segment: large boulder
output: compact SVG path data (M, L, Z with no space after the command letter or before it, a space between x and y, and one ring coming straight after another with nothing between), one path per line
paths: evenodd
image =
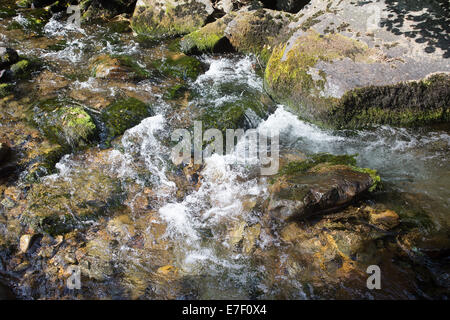
M284 166L270 188L270 197L267 209L272 217L282 220L300 219L341 209L354 201L365 192L374 189L379 181L379 177L374 170L357 168L353 156L335 156L324 154L314 155L310 160L291 162Z
M278 102L286 104L296 113L303 118L325 126L342 127L363 127L373 123L409 125L436 122L447 122L450 118L448 107L450 103L449 48L445 30L448 26L446 10L438 0L421 1L411 0L400 3L388 0L359 2L348 0L333 0L328 2L313 0L310 5L301 10L281 34L289 35L289 40L279 44L274 48L265 72L265 86L270 95Z
M287 35L280 33L289 23L294 17L294 15L287 13L263 8L256 5L243 8L236 12L231 12L223 17L185 36L181 42L181 48L185 53L219 51L232 48L237 51L246 54L254 54L262 58L264 64L270 56L273 47L283 41L288 39Z
M137 2L131 25L134 32L142 36L156 39L171 36L181 35L189 33L201 27L206 23L208 18L214 11L211 0L182 0L178 1L172 0L141 0Z

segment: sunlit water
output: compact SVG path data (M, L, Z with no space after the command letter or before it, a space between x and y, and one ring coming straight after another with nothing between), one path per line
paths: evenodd
M126 188L130 180L143 187L147 183L142 177L142 169L149 172L153 190L158 200L153 206L168 227L165 236L176 244L174 253L177 266L186 275L206 277L198 298L248 298L256 289L270 297L270 292L259 279L264 277L264 267L253 264L249 258L232 250L228 233L223 230L242 220L250 224L259 222L261 212L244 210L244 201L267 197L267 179L254 176L259 167L257 160L241 164L236 160L242 157L240 150L228 155L214 155L204 160L201 187L180 201L176 196L177 187L169 178L167 174L171 167L170 150L166 142L173 130L166 118L169 106L160 98L154 108L156 114L125 133L120 142L120 147L110 151L105 171L121 179ZM447 130L406 129L381 126L370 130L348 131L337 131L325 130L300 120L280 104L273 113L265 119L253 117L251 124L260 131L280 131L281 150L298 151L308 154L322 152L337 154L357 154L358 166L378 169L384 184L385 192L380 195L380 200L390 204L402 205L403 210L422 211L431 217L437 230L449 229L450 181L450 136ZM264 93L262 78L255 71L256 60L247 56L204 56L200 58L207 67L206 72L189 84L192 90L198 93L190 106L213 107L239 99L244 95L252 96ZM22 54L39 55L56 64L69 65L81 69L86 68L92 53L130 54L144 66L156 51L145 51L133 40L122 42L112 36L103 39L100 28L94 35L52 19L45 28L46 37L60 37L66 40L65 49L55 52L27 47L20 50ZM67 155L57 165L58 174L43 178L48 182L58 177L69 177L72 171L84 167L71 155ZM115 88L106 88L88 75L71 83L71 88L83 88L113 95ZM147 92L152 91L149 81L142 81L133 90ZM297 289L297 297L302 298L306 297L300 284L292 280L291 286ZM270 238L263 229L258 246L263 247ZM228 86L236 90L230 93L223 89ZM133 202L127 202L128 207L133 211ZM123 252L131 251L124 243ZM403 199L402 194L412 195ZM145 266L145 261L138 261Z

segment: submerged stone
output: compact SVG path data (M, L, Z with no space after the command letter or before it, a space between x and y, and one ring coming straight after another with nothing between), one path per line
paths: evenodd
M54 235L66 233L78 228L82 228L91 221L95 221L100 216L108 214L109 210L119 205L122 193L119 181L97 169L91 170L84 169L71 174L67 177L61 176L39 183L33 185L28 194L27 199L27 206L21 219L23 223L37 231L44 232Z

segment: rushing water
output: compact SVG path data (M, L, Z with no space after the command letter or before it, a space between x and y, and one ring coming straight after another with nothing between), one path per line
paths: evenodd
M265 265L232 248L233 236L229 229L239 229L240 222L252 226L260 222L262 213L260 209L247 210L246 203L267 197L268 179L257 176L258 161L242 164L237 161L242 155L238 151L228 155L213 155L205 160L201 185L181 199L177 196L177 186L169 176L172 166L168 141L175 127L171 127L177 117L172 115L171 105L165 102L157 89L158 81L150 79L126 88L144 97L149 96L157 97L154 106L155 115L144 120L138 125L125 132L118 147L108 150L102 161L102 170L120 179L125 190L134 190L136 197L143 194L146 186L150 183L154 195L152 208L167 226L163 237L172 243L173 264L185 275L197 281L197 298L226 298L277 297L277 292L269 289L265 281ZM281 151L298 152L309 154L321 152L336 154L357 154L358 166L377 169L383 181L383 191L375 196L376 200L394 208L405 216L423 214L431 218L430 232L448 232L450 205L450 137L448 128L409 129L380 126L370 130L326 130L300 120L281 105L277 105L271 114L263 118L249 111L247 125L262 131L278 130L280 134ZM39 56L49 62L53 69L65 73L76 70L79 74L69 86L71 90L82 89L106 96L114 96L121 88L91 77L87 69L89 57L95 53L130 54L143 66L164 53L164 46L144 47L128 35L117 36L97 26L90 30L77 29L53 19L44 28L46 39L66 40L64 49L57 51L37 48L35 40L28 41L18 49L21 54ZM257 98L264 95L263 80L256 70L257 62L253 57L233 55L205 55L200 58L207 70L194 81L189 82L189 90L196 93L188 108L214 108L246 97ZM80 171L89 167L89 161L76 155L67 155L56 165L57 173L42 179L49 184L60 178L70 179ZM115 259L125 269L131 261L148 271L146 258L132 253L134 248L120 242L122 255ZM294 292L290 297L301 298L314 297L295 277L287 278L287 285ZM261 250L270 245L278 246L278 240L263 228L257 245ZM132 197L125 202L133 213L135 204ZM286 253L280 250L281 260Z

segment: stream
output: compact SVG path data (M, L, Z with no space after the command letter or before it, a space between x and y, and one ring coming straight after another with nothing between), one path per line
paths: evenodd
M190 96L167 100L165 92L179 80L152 72L153 62L167 57L172 42L150 43L140 42L130 33L116 33L104 26L92 25L79 29L54 16L44 27L42 37L31 36L22 30L9 30L7 26L11 20L22 23L21 14L0 20L0 41L17 50L21 56L40 58L43 63L42 69L57 80L43 78L22 82L15 100L2 102L3 111L17 103L25 110L44 97L78 100L95 119L103 107L119 97L134 97L151 105L153 114L112 141L110 146L100 139L95 146L64 155L55 165L55 171L41 177L38 183L47 186L67 185L71 194L84 194L83 188L106 192L105 180L81 180L101 173L120 182L121 193L120 206L105 217L95 221L84 221L86 228L79 237L75 231L63 239L71 245L42 259L43 240L29 250L27 258L31 265L26 272L14 270L8 282L16 296L24 299L70 297L93 298L212 299L420 298L446 294L450 221L450 129L448 125L420 128L401 128L382 126L364 130L326 130L301 120L282 105L275 104L265 92L261 70L257 58L231 53L202 55L197 57L204 71L195 79L185 79L182 84ZM356 155L358 167L376 169L382 179L382 188L346 210L356 210L367 205L392 209L399 215L404 228L419 228L425 249L438 254L436 259L423 263L414 254L401 256L399 248L392 249L396 240L377 238L375 248L384 247L380 257L390 267L383 281L384 292L374 293L365 289L365 278L360 274L335 280L330 270L318 275L307 253L315 236L303 242L288 243L284 232L267 222L262 204L269 194L270 178L258 174L260 163L256 160L242 164L237 160L243 155L237 151L227 155L214 154L205 159L202 167L176 168L171 160L171 133L178 128L189 128L198 110L210 110L234 103L245 103L255 100L264 112L258 113L248 107L245 112L245 129L253 128L259 131L276 130L280 133L280 154L307 155L321 153ZM141 67L150 71L150 78L138 81L110 80L92 76L90 66L92 56L105 55L128 55ZM83 288L80 293L65 289L56 264L67 265L76 258L81 267ZM314 223L305 222L304 232L315 234ZM333 260L339 270L347 262ZM25 188L28 184L19 179L17 185ZM62 84L58 77L63 77L67 83Z

